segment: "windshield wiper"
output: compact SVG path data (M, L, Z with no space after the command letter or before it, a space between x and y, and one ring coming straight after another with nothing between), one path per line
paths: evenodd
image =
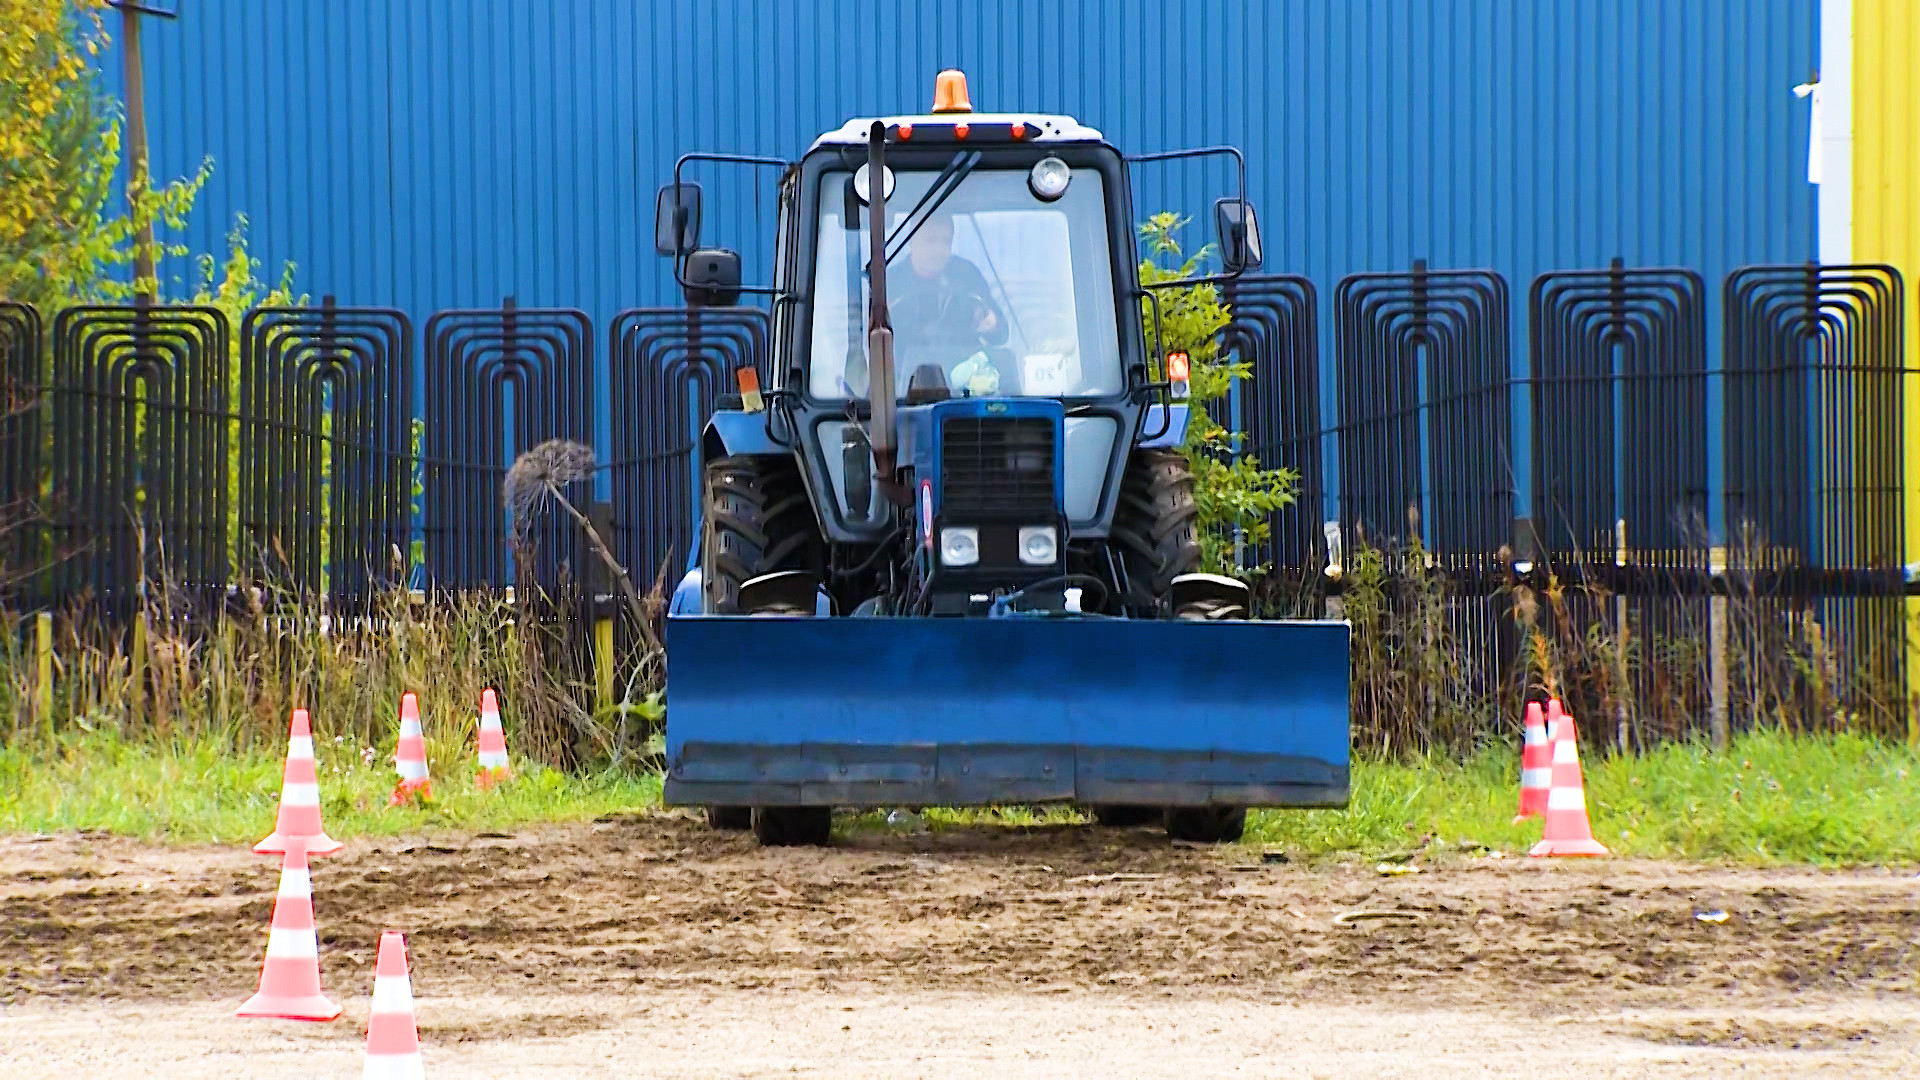
M889 265L922 225L956 189L984 155L978 150L957 154L940 173L929 188L910 210L898 229L887 237L886 259Z

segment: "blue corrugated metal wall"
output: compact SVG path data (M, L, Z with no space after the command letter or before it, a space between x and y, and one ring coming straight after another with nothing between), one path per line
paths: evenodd
M1492 267L1510 277L1518 310L1531 277L1547 269L1603 266L1608 259L1697 267L1714 283L1737 264L1814 256L1814 190L1804 182L1808 113L1790 92L1817 64L1817 0L833 0L182 0L179 20L145 24L152 158L158 176L188 174L209 154L216 168L186 240L196 251L217 251L236 213L249 215L254 249L271 272L290 259L301 290L349 304L395 304L422 320L432 309L497 302L584 307L601 325L621 307L674 302L667 266L651 254L651 195L682 150L703 149L796 156L817 133L856 115L924 109L938 68L967 70L977 107L1062 111L1101 129L1127 152L1229 142L1245 148L1272 269L1309 274L1328 298L1341 275L1429 260L1434 267ZM707 241L737 247L762 273L770 261L771 193L710 179ZM1136 178L1139 214L1174 206L1197 214L1225 186L1223 175L1167 168ZM1526 356L1516 310L1515 364Z

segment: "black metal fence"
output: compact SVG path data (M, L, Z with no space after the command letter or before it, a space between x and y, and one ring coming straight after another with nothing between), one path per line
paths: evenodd
M0 301L0 563L14 571L0 575L0 598L9 598L33 565L33 534L25 525L37 493L40 453L41 388L45 377L41 362L42 325L38 312L26 305Z
M1421 588L1398 581L1376 636L1414 652L1413 633L1441 637L1465 674L1396 670L1385 681L1442 682L1473 697L1513 699L1549 680L1608 741L1633 742L1765 716L1815 726L1865 726L1904 734L1912 708L1906 687L1910 621L1903 446L1905 392L1920 389L1904 352L1901 276L1889 266L1744 267L1725 281L1721 365L1709 363L1706 283L1690 269L1624 267L1617 259L1609 269L1542 274L1529 289L1525 372L1509 364L1507 284L1494 273L1413 268L1408 274L1359 274L1340 282L1334 296L1336 409L1322 418L1315 397L1244 388L1239 396L1255 449L1300 445L1320 437L1338 461L1329 558L1344 575L1323 592L1351 591L1360 553L1444 582L1444 599L1420 614ZM1295 378L1298 342L1314 338L1311 325L1276 340L1266 309L1243 304L1222 339L1228 358L1251 363L1255 378ZM1527 518L1512 516L1522 477L1530 494ZM1520 446L1509 435L1515 413L1528 419ZM1307 488L1300 505L1321 507L1320 492ZM1258 297L1262 280L1237 286Z
M211 307L78 306L61 311L52 322L52 373L47 388L52 453L48 463L48 550L62 555L47 572L53 590L62 595L88 594L111 610L127 608L142 580L167 580L193 599L209 600L224 595L229 581L229 454L235 443L230 406L230 330L224 314Z
M751 366L766 386L770 324L766 312L752 307L697 309L641 309L620 314L609 329L610 385L615 406L610 434L614 533L621 559L637 582L650 583L665 577L669 589L686 559L699 509L693 442L724 395L738 395L737 371ZM629 402L642 407L630 412Z
M1243 430L1242 452L1301 474L1301 495L1241 557L1294 582L1293 611L1341 602L1360 553L1444 579L1443 630L1475 695L1511 694L1545 673L1617 703L1604 734L1660 734L1652 717L1841 708L1868 698L1904 715L1909 587L1905 567L1904 396L1918 385L1904 353L1902 279L1891 267L1754 266L1729 275L1721 297L1721 359L1709 360L1709 290L1694 271L1615 264L1603 270L1546 273L1527 292L1524 366L1514 365L1509 287L1498 273L1427 268L1345 278L1331 294L1333 364L1322 367L1321 293L1304 277L1255 275L1229 286L1221 355L1251 370L1218 413ZM210 601L242 580L267 579L298 595L350 606L398 584L462 590L517 581L501 482L517 453L556 437L595 447L615 553L642 584L679 577L698 511L695 443L707 418L751 365L766 382L771 322L761 309L640 309L613 318L600 357L591 320L578 310L517 308L437 312L419 334L399 311L335 306L252 310L234 333L219 310L191 307L77 307L46 321L17 303L0 307L0 585L35 607L83 600L120 610L144 581L166 580ZM542 587L593 579L577 527L551 513L537 522L528 572ZM1607 671L1542 673L1527 634L1588 641L1605 630ZM596 385L608 388L607 429L596 430Z
M412 407L414 383L413 327L400 311L338 307L328 297L319 308L259 308L242 319L238 412L243 418L238 466L239 538L235 569L243 576L284 582L300 594L365 599L404 580L412 529Z

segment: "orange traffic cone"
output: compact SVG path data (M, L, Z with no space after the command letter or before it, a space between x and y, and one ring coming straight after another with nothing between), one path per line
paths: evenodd
M399 805L415 792L430 799L431 793L423 736L416 695L410 692L403 694L401 705L401 725L396 751L396 766L399 779L390 801L390 805Z
M496 781L507 779L511 775L505 739L495 692L490 688L483 691L478 739L479 782L484 788Z
M1551 782L1551 750L1539 703L1533 702L1526 707L1521 765L1521 783L1518 812L1512 821L1516 824L1530 818L1542 816L1546 810ZM1558 699L1553 699L1549 706L1551 716L1557 721L1562 712Z
M292 713L288 751L284 768L282 792L274 831L254 846L253 852L263 854L285 854L292 843L301 846L309 857L337 854L343 846L324 833L308 710L296 708Z
M283 857L283 865L258 991L236 1011L236 1016L328 1021L337 1018L342 1011L322 993L311 894L311 882L306 854L300 844L290 844Z
M400 932L388 931L380 935L376 972L368 1025L363 1080L422 1080L424 1073L409 977L404 937Z
M1552 784L1545 814L1544 838L1529 852L1533 856L1607 856L1609 851L1593 838L1584 798L1584 788L1577 750L1574 717L1562 714L1553 730Z

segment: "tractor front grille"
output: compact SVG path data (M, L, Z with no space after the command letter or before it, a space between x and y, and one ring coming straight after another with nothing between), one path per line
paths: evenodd
M1015 520L1025 524L1051 522L1056 516L1054 484L1057 425L1047 418L959 417L942 421L941 485L942 514L947 520L961 522Z

